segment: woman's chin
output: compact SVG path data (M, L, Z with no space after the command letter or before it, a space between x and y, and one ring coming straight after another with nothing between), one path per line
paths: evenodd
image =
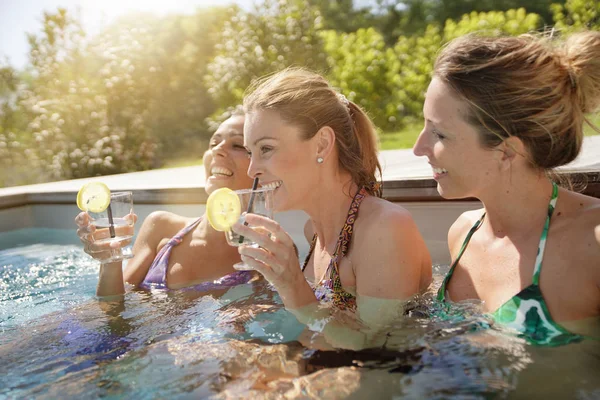
M457 198L452 192L451 190L448 190L448 188L444 188L438 181L437 188L438 193L442 198L447 199L453 199Z
M210 195L211 193L220 188L227 187L229 186L224 182L221 180L219 180L208 178L205 184L205 189L206 193Z

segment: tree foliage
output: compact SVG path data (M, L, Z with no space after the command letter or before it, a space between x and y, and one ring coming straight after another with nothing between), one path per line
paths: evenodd
M364 108L382 131L396 130L421 119L424 96L437 52L447 41L465 34L510 35L550 28L553 19L558 31L565 34L582 29L600 29L600 3L593 0L566 0L550 6L550 0L519 0L522 8L515 9L517 0L404 0L377 0L374 7L359 6L352 0L266 0L250 12L233 6L197 10L196 14L158 16L147 14L123 17L92 38L87 36L77 16L63 9L44 13L41 33L29 35L29 66L18 72L6 62L0 63L0 186L4 186L133 171L156 167L174 155L200 158L206 140L225 111L241 103L246 88L254 79L290 66L304 66L323 73L339 91Z
M565 33L584 29L600 30L600 2L591 0L567 0L565 4L556 3L551 6L555 23L555 28L565 32Z
M321 26L321 17L317 9L304 0L277 1L273 0L265 0L258 10L251 12L240 11L224 25L220 43L216 47L216 54L208 66L206 81L208 91L221 111L242 101L244 92L253 79L282 69L289 66L305 66L319 71L325 67L325 55L322 49L322 41L317 32Z

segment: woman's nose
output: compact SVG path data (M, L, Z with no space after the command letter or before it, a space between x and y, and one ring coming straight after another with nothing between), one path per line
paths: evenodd
M428 142L426 136L425 130L423 130L419 135L413 147L413 153L417 156L425 156L429 155L430 151Z
M255 178L261 175L262 173L262 169L260 165L254 157L250 157L250 161L248 169L248 173L247 173L250 178Z
M220 156L221 157L226 157L227 155L227 151L225 141L223 141L211 149L212 152L214 157Z

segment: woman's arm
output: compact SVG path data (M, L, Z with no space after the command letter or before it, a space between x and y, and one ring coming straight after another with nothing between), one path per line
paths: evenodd
M257 243L260 247L256 248L247 246L240 246L238 250L243 261L260 273L273 285L279 294L286 308L297 308L318 302L312 290L305 279L299 264L298 255L293 241L289 234L274 220L255 214L246 214L246 220L247 226L238 223L233 226L234 231ZM262 227L261 232L252 228Z
M102 262L110 256L110 250L116 248L114 244L103 244L99 245L93 242L104 233L90 225L88 213L80 213L75 219L79 227L78 234L84 244L85 252L101 262L96 294L100 297L121 296L125 293L124 281L136 286L143 281L152 262L156 256L158 247L165 234L172 232L176 224L172 217L178 217L173 214L164 212L154 212L143 222L133 248L134 257L128 261L124 274L121 261L106 263ZM130 242L119 242L117 247L123 247Z
M272 234L272 238L241 225L234 226L234 230L258 243L262 248L239 247L244 261L251 265L275 286L288 310L311 329L321 331L332 346L351 349L359 349L375 344L374 339L382 328L402 315L405 302L421 290L423 280L429 284L431 273L431 265L428 252L412 218L404 209L394 206L385 209L379 217L360 227L361 232L353 238L353 264L359 264L356 269L358 320L339 318L327 308L320 305L300 270L297 259L291 256L289 237L276 222L256 215L247 214L246 221L252 226L264 226ZM430 278L424 280L423 275Z
M128 261L127 265L124 272L124 281L132 285L137 286L143 281L147 274L150 266L158 253L160 244L163 239L172 237L177 231L185 226L184 218L169 212L161 211L157 211L150 214L144 221L141 227L133 248L134 257Z
M373 298L396 300L406 300L427 288L431 282L431 259L423 239L411 215L401 207L393 205L392 207L382 207L377 213L377 218L371 218L367 224L361 226L361 231L355 233L352 255L358 295Z
M324 310L307 307L300 310L292 310L297 318L309 326L319 326L313 322L319 319L326 321L321 330L328 342L334 346L356 350L381 345L385 338L381 333L392 324L403 316L406 303L415 295L425 290L431 284L431 259L423 239L411 215L405 210L397 206L384 205L374 213L378 217L364 219L360 226L355 225L352 253L352 259L356 280L357 304L356 316L359 323L342 319L324 317Z

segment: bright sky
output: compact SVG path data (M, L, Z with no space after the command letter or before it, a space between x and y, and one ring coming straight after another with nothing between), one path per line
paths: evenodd
M135 11L152 12L159 15L174 13L192 13L198 8L215 5L224 5L230 3L236 3L247 9L252 8L253 0L0 0L0 58L8 57L10 64L18 68L23 67L27 61L28 44L25 33L36 33L40 31L43 11L55 11L59 6L74 12L79 8L81 12L81 19L88 34L93 35L116 18L124 14Z

